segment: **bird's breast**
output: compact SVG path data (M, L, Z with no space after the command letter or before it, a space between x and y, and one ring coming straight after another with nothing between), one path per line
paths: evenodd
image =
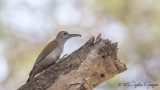
M42 60L39 64L40 64L44 67L46 67L52 63L54 63L55 61L55 64L58 58L59 58L63 51L64 50L58 47L56 47L53 51Z
M63 51L64 50L62 50L58 47L54 49L46 58L47 60L52 61L56 61L57 57L61 57L60 56Z

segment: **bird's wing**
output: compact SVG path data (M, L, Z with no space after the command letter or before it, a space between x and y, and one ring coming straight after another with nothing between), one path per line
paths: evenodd
M42 51L36 60L35 64L37 64L42 61L42 60L54 50L58 44L58 42L54 40L50 42Z

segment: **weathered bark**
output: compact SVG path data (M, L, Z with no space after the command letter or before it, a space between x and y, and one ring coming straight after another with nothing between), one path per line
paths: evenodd
M121 63L119 59L117 57L117 43L111 43L111 41L102 39L99 34L99 36L96 39L93 37L87 41L85 45L82 46L82 47L75 51L70 55L63 60L52 66L51 67L40 74L32 80L21 87L17 90L91 90L101 84L107 80L124 71L127 70L125 64Z

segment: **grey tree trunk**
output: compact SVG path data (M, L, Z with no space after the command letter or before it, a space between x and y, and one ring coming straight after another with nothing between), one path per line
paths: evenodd
M68 56L58 63L52 66L48 69L36 76L34 79L20 87L18 90L91 90L109 79L110 79L116 75L126 70L127 70L126 65L120 62L120 59L118 59L117 54L117 44L119 43L110 43L112 42L107 39L106 40L101 38L101 33L96 39L93 37L90 38L82 47L75 51L70 55Z

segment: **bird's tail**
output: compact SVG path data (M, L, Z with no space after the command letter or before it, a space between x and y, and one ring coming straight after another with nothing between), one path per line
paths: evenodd
M29 82L33 77L34 76L29 76L28 80L25 82Z
M30 73L29 76L28 80L25 82L29 82L34 76L35 66Z

